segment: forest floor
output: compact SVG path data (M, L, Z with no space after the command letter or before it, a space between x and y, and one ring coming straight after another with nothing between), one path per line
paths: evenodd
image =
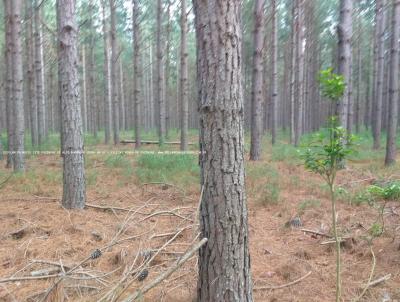
M194 242L198 233L196 216L200 191L198 176L197 155L166 155L150 154L92 154L86 156L87 196L89 206L83 211L68 211L60 207L62 172L62 160L56 155L34 155L27 160L27 173L8 178L10 172L0 165L0 301L41 301L48 289L53 287L63 268L66 272L64 278L52 289L47 301L100 301L103 296L110 302L120 294L124 297L147 284L172 265ZM251 257L255 301L333 301L335 292L335 259L333 246L330 242L331 207L327 188L319 177L304 170L295 149L283 142L272 148L266 138L263 162L246 163ZM366 189L373 184L399 180L398 167L384 170L382 152L371 152L361 145L360 152L349 161L347 167L338 175L338 220L341 232L346 239L342 246L343 301L351 301L357 297L368 282L374 255L376 260L372 281L390 275L387 280L370 287L361 301L400 301L400 205L398 201L371 201ZM196 257L193 257L167 279L147 293L141 301L193 301L196 294ZM109 147L102 145L91 145L86 150L114 151L131 150L132 146ZM137 278L149 257L154 258L148 269L148 277L139 282ZM9 278L24 278L32 275L40 279L5 282ZM86 259L98 248L103 255L96 259ZM311 230L326 235L317 235L303 230ZM83 262L74 272L68 270ZM45 277L42 270L56 277ZM379 205L385 209L380 216ZM155 150L147 145L144 150Z

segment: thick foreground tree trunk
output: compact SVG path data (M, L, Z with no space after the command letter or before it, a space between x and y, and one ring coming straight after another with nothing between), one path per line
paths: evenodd
M263 91L263 47L264 35L263 31L264 25L264 0L256 0L254 7L254 25L253 48L254 46L253 61L252 85L251 100L252 98L251 114L251 137L250 160L256 161L261 159L261 147L263 131L262 127L263 127L262 119L263 115L262 105Z
M396 137L398 118L399 85L399 49L400 27L400 0L393 0L392 32L391 43L390 75L389 82L389 116L387 134L387 143L385 163L388 166L394 164L396 161Z
M75 0L57 0L58 38L59 42L58 49L59 79L61 111L62 119L61 127L63 166L63 190L62 205L66 208L84 208L86 199L85 186L83 132L81 113L78 68L78 26L76 22L76 5Z
M242 78L242 57L241 14L242 6L240 0L193 0L197 41L199 104L201 133L200 137L202 182L204 189L201 202L200 217L201 236L209 239L207 244L199 250L198 302L252 302L252 285L250 265L248 225L248 218L245 189L244 154L244 118Z

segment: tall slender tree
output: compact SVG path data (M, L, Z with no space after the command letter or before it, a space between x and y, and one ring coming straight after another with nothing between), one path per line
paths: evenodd
M141 89L140 86L142 82L142 71L140 39L141 39L139 18L140 16L140 11L139 0L132 0L133 12L132 11L133 41L133 60L134 72L133 79L134 92L133 96L134 110L134 118L135 140L135 147L140 149L141 143L141 117L142 113L141 109L142 99Z
M159 141L160 145L164 144L166 132L166 110L164 94L164 54L163 56L164 49L162 39L162 12L163 14L162 0L157 0L157 18L156 41L157 52L156 56L157 58L156 69L157 77L155 93L155 98L158 103L159 115L158 127L159 137Z
M340 0L340 18L339 23L337 28L339 41L338 50L339 66L338 70L339 74L343 75L346 86L344 95L341 101L337 103L336 114L339 118L341 124L346 130L349 129L348 116L349 118L349 110L351 99L351 89L350 85L351 77L352 51L351 43L352 41L352 20L353 4L353 0Z
M119 60L118 51L117 39L116 24L116 0L109 0L110 6L111 28L111 53L112 51L111 60L111 87L110 85L112 99L113 109L113 130L114 144L119 144L120 140L119 135L119 113L118 90L118 76L117 72L118 68L118 58Z
M389 116L387 134L387 142L385 163L388 167L396 162L396 155L397 151L396 147L396 143L398 119L398 113L399 105L398 107L399 95L399 49L400 27L400 0L392 0L393 9L392 10L392 23L390 64L389 89Z
M14 129L13 122L14 110L14 106L12 98L12 88L13 84L12 69L12 58L11 53L12 53L11 30L11 12L12 14L11 1L9 0L4 0L5 41L5 91L6 113L7 134L8 146L7 164L6 165L7 168L13 168L14 158L13 154L14 148Z
M108 24L106 14L107 5L106 2L108 0L101 0L102 10L102 20L103 44L103 55L104 59L103 68L104 90L104 97L103 101L104 111L104 117L105 139L105 143L108 145L111 139L112 125L112 101L111 78L111 64L109 48L109 35Z
M251 119L251 139L250 160L256 161L261 159L261 145L263 130L262 118L263 116L262 112L263 84L263 64L264 30L263 32L264 24L264 0L256 0L254 7L254 22L253 45L254 49L253 58L252 89L251 96L252 100Z
M38 146L38 118L37 101L35 93L36 90L35 85L34 62L34 57L33 28L33 10L32 1L25 1L26 17L26 69L27 73L26 80L27 80L26 84L27 96L29 100L30 128L31 136L31 140L32 146Z
M272 38L271 42L272 54L272 61L271 59L272 66L272 70L271 93L272 95L271 100L271 126L272 144L276 143L277 130L278 124L278 24L279 26L278 19L278 15L277 4L276 0L271 0L272 20Z
M63 178L63 191L62 206L69 209L76 208L80 209L84 208L86 199L83 144L83 131L81 113L78 68L78 26L76 20L76 4L75 0L57 0L58 38L58 58L60 97L62 120L62 136Z
M36 97L37 101L38 115L38 141L39 145L44 144L46 130L45 129L46 114L45 107L45 89L44 70L43 39L42 35L41 16L41 9L39 5L38 0L34 0L35 12L35 29L34 33L35 47L35 60L34 64L35 70Z
M188 20L187 15L186 0L181 0L181 26L180 61L180 85L179 96L181 109L180 112L181 119L180 123L181 131L181 143L180 147L182 151L186 151L188 147L188 109L188 59L187 42Z
M11 96L13 107L12 126L14 129L14 137L13 150L15 153L13 157L13 163L14 171L19 172L23 172L25 169L24 146L24 112L23 89L23 78L22 55L22 41L21 36L22 24L21 20L22 6L22 0L12 0L10 4L11 8L10 22L11 28L11 41L12 45L11 52L12 91Z
M386 0L376 0L376 35L377 33L376 42L377 47L376 54L376 77L374 85L376 88L374 96L373 105L372 116L373 136L374 140L373 147L375 149L379 149L381 144L382 118L383 91L384 83L383 84L384 76L385 54L385 23L386 15L384 12L386 4Z
M241 20L242 0L225 1L219 0L193 0L194 9L198 59L197 63L199 95L201 163L201 181L204 188L200 208L200 220L201 236L209 239L208 243L199 250L199 270L197 302L219 301L232 302L253 302L249 247L248 220L244 175L244 122L242 64L242 33L240 24Z

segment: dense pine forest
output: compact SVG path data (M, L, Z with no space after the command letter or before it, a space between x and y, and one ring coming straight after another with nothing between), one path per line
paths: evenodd
M268 301L400 301L400 177L398 161L400 34L400 0L4 0L0 1L0 265L0 301L164 301L233 302Z

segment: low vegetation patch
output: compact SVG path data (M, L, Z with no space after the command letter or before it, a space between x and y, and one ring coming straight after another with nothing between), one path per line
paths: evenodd
M200 169L198 163L198 157L190 154L141 154L137 159L137 167L135 168L135 172L140 182L144 183L155 182L167 182L179 185L184 185L197 184L199 181L199 173Z

